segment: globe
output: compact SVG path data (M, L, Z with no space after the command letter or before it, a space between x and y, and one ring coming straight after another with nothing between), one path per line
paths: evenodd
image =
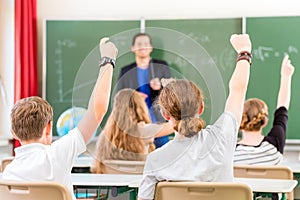
M62 136L65 135L71 130L76 127L85 114L87 110L85 108L79 107L73 107L64 111L59 117L56 124L56 128L57 130L58 136Z

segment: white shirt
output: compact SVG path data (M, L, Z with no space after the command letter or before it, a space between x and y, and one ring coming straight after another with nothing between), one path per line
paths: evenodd
M196 135L190 138L174 139L162 147L149 154L146 161L143 177L139 189L138 197L144 199L154 199L155 184L160 181L195 181L210 182L233 181L233 155L237 139L238 127L237 121L231 113L226 112L222 114L214 124L202 130Z
M86 146L83 138L78 128L74 128L76 129L71 130L68 134L57 140L50 145L44 145L39 143L35 143L24 145L15 149L15 157L13 161L6 167L2 175L2 179L13 180L36 181L52 181L60 183L66 186L69 190L73 196L73 199L75 199L71 177L71 170L78 155L82 153L86 150Z

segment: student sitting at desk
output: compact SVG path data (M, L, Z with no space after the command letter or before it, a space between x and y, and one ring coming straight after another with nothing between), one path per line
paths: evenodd
M242 120L240 126L240 130L242 130L242 138L238 143L234 155L234 164L266 165L278 165L282 160L286 137L286 132L288 117L288 110L290 102L291 81L294 69L287 55L285 56L282 62L281 71L281 79L279 93L278 92L277 108L274 114L273 126L267 136L262 135L262 129L268 124L268 108L265 102L256 98L249 99L245 102Z
M160 125L151 123L149 112L143 97L136 91L128 88L129 89L122 89L116 94L112 111L103 131L99 136L97 143L96 154L96 158L92 167L91 168L91 172L96 173L104 173L101 166L103 165L102 160L124 160L141 161L145 160L147 154L154 150L155 146L153 142L156 134L161 134L165 133L169 134L174 131L171 126L166 123Z
M77 127L72 130L66 135L52 143L52 132L53 110L50 104L45 100L39 97L30 97L19 100L14 106L11 112L11 128L13 136L21 142L22 146L15 149L15 158L5 169L2 175L2 179L13 180L36 181L52 181L60 183L66 186L73 195L73 189L71 177L71 170L77 156L85 151L87 143L93 135L98 126L101 122L107 110L109 101L114 63L111 59L116 59L118 50L113 43L107 42L108 38L103 38L100 42L101 61L105 61L100 66L99 74L92 94L90 98L88 108L86 114L79 123Z
M203 129L204 123L199 116L204 111L204 105L200 89L192 82L185 80L176 80L166 85L162 90L158 99L158 103L161 107L161 111L166 120L170 121L173 125L176 132L175 138L162 147L149 154L147 157L143 177L139 189L138 195L139 199L153 199L155 190L156 183L160 181L204 181L208 182L219 181L233 181L233 155L236 143L238 131L238 125L240 124L250 71L251 53L251 42L248 35L232 35L230 40L238 55L235 69L230 81L229 88L230 89L224 112L214 124Z

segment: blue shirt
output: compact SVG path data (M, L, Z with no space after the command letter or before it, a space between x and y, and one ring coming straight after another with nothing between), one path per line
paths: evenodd
M146 69L142 69L138 67L137 68L137 75L139 91L147 95L147 98L145 99L147 106L149 110L150 115L152 123L155 123L156 121L156 120L152 107L152 103L150 95L149 75L149 67Z
M137 68L137 75L138 85L139 91L147 95L147 97L145 100L148 108L152 123L156 123L156 119L154 111L152 107L152 101L150 96L150 92L149 75L150 67L149 67L146 69L142 69L138 67ZM154 143L156 147L157 148L161 147L169 141L169 137L167 136L162 136L164 137L155 138Z

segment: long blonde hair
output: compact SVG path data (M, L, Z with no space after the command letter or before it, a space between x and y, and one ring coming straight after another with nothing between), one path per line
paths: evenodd
M160 94L158 99L158 103L162 110L162 112L174 118L176 122L174 126L174 130L186 137L191 137L199 132L203 128L205 124L203 120L197 116L198 113L202 105L202 95L200 90L193 82L185 80L175 80L167 84L162 90Z
M132 89L122 89L115 95L113 109L101 134L105 134L101 137L100 135L97 145L97 156L98 168L99 168L102 160L145 160L146 155L145 152L145 144L141 137L141 134L138 128L138 123L141 122L149 123L151 122L148 109L144 99L139 93ZM153 151L155 147L153 143L149 145L149 152ZM99 173L99 170L93 170L97 173Z
M267 106L265 102L257 98L252 98L245 101L244 106L241 124L240 125L240 130L251 131L259 131L262 127L262 126L266 125L268 118L268 113Z

